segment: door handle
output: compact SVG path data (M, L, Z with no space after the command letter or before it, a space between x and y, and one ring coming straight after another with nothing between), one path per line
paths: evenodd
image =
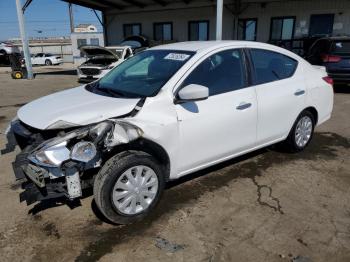
M293 94L296 96L300 96L304 94L305 94L305 90L298 90Z
M238 110L244 110L251 107L253 105L250 103L243 102L239 104L236 108Z

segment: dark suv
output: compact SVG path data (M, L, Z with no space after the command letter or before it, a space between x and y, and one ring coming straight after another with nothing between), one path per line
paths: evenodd
M322 38L316 41L311 47L306 57L307 60L312 64L316 65L325 66L330 77L332 77L334 81L339 83L346 82L346 83L350 82L350 37L328 37L326 38Z

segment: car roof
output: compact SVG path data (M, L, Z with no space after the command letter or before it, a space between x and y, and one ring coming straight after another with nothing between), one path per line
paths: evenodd
M194 41L180 42L168 44L157 46L150 48L152 50L172 50L191 51L195 52L208 51L219 48L224 47L230 46L239 47L253 47L251 48L258 47L262 48L265 47L272 47L272 45L267 44L258 42L247 41L229 40L222 40L218 41L215 40L211 41ZM276 46L273 46L277 49Z

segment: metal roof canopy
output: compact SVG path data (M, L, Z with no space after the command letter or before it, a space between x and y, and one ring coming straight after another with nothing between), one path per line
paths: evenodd
M102 11L109 11L111 10L116 11L120 11L139 10L146 9L144 10L158 9L162 7L166 7L169 8L181 4L192 5L199 4L199 3L208 5L215 6L217 1L215 0L61 0L63 1L86 7L91 8ZM299 0L223 0L225 5L230 5L237 6L237 5L262 4L276 2L301 1Z

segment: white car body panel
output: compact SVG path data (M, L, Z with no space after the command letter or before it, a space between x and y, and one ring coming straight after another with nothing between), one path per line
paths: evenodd
M277 81L256 86L257 98L259 102L258 117L258 121L257 125L258 135L257 141L260 145L269 141L285 137L288 135L292 125L297 117L304 108L305 110L305 95L297 96L294 94L297 92L302 91L306 92L306 87L303 76L302 77L301 67L299 67L296 73L293 77Z
M312 70L315 68L310 67L306 67L304 75L305 75L305 81L307 85L308 89L308 95L306 99L306 105L315 107L318 113L318 125L319 125L330 119L333 108L333 104L334 94L333 89L328 86L321 78L327 76L327 74L323 67L321 67L317 70Z
M327 75L322 69L313 67L307 62L293 53L283 49L262 43L239 41L207 41L205 42L194 42L178 43L151 48L151 50L158 49L196 51L196 54L175 73L163 87L156 96L147 98L141 109L135 116L122 119L131 123L142 129L144 138L152 141L162 147L168 154L170 161L170 179L174 179L184 175L285 139L298 115L306 108L313 107L318 111L318 125L330 117L333 105L333 89L321 78ZM206 100L179 104L174 104L174 95L176 89L199 62L211 54L227 49L242 48L265 48L291 57L298 61L299 65L293 77L288 79L250 87L210 97ZM121 116L131 111L140 99L127 99L106 97L88 92L82 87L57 93L37 100L21 108L18 113L19 119L29 125L40 129L44 129L60 120L79 125L85 125L98 122L108 118ZM251 107L246 110L239 111L235 108L242 102L252 103ZM306 91L300 97L293 94L300 89Z

